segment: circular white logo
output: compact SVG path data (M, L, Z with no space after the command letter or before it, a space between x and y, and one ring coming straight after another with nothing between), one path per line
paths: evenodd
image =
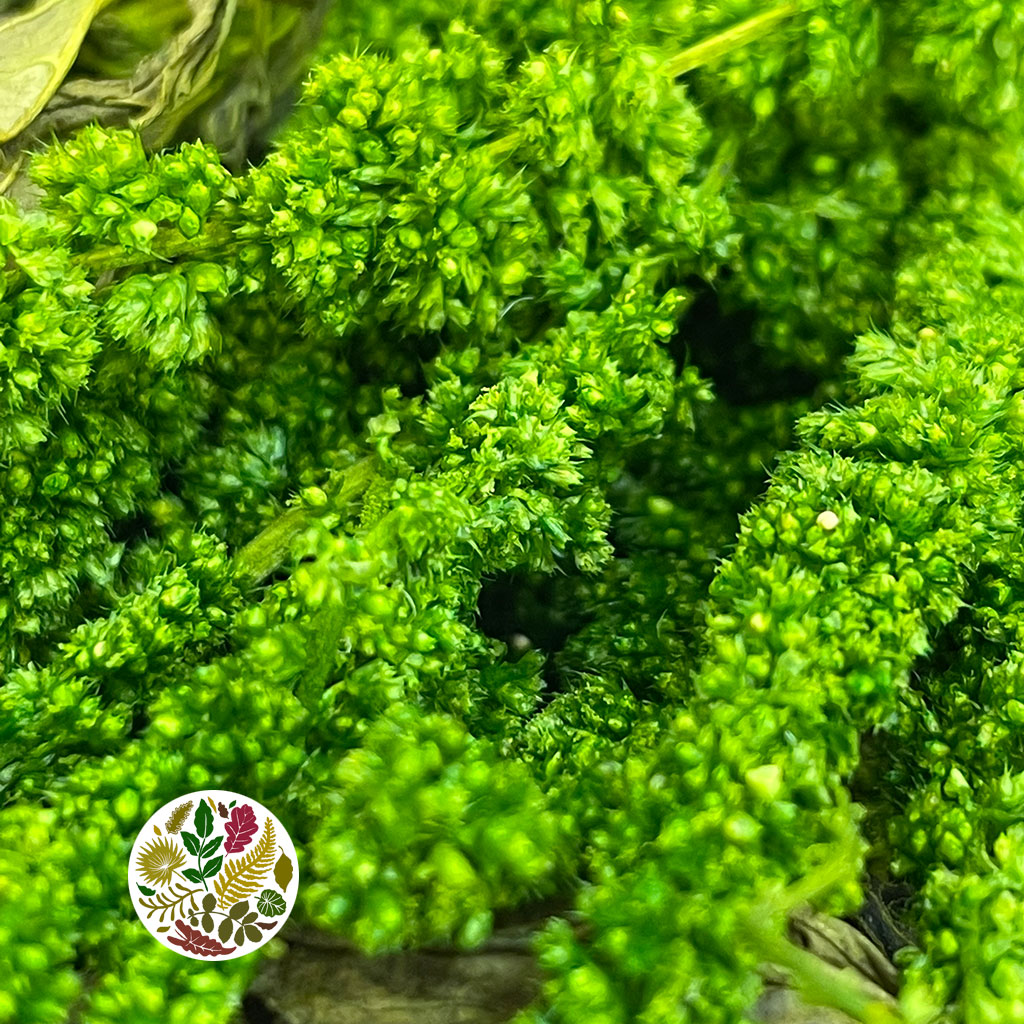
M203 790L181 796L157 810L139 832L130 854L129 881L134 909L150 933L165 946L185 956L206 961L233 959L250 953L270 939L285 922L295 902L298 885L297 861L293 844L281 822L259 802L240 794L221 790Z

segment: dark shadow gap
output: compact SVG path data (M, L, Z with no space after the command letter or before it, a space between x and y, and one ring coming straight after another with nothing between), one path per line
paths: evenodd
M711 380L718 395L733 405L749 405L811 396L820 382L816 374L797 367L778 367L770 362L768 353L753 340L759 314L753 309L727 311L722 308L718 292L702 279L692 279L686 283L697 294L667 348L678 366L695 365L703 376Z

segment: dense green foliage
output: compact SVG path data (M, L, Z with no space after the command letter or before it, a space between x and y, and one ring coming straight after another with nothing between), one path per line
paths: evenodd
M89 127L34 158L39 208L0 207L0 1022L230 1021L260 956L211 965L183 959L154 943L131 914L126 860L136 833L155 808L201 786L238 790L272 807L295 839L302 882L296 915L377 952L424 944L480 945L503 912L552 896L573 907L537 935L545 987L518 1024L739 1024L750 1017L766 962L783 967L807 995L875 1024L1024 1022L1024 485L1024 257L1020 11L1012 4L722 3L401 0L336 4L301 98L264 160L237 175L201 140L152 154L132 131ZM910 889L900 995L888 1005L787 940L787 916L808 904L828 914L855 914L868 882L899 880Z

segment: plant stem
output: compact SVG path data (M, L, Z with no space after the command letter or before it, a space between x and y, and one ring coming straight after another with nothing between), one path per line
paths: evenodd
M295 506L284 511L259 534L235 555L235 574L241 584L254 587L281 566L287 558L292 542L323 512L340 506L359 495L371 482L376 465L376 457L366 457L334 475L327 488L329 502L326 509Z
M344 627L344 609L328 602L314 614L312 635L307 650L307 665L295 689L296 697L302 705L315 713L318 699L328 685L338 651L339 639Z
M711 197L717 194L723 187L731 175L740 146L740 141L738 135L730 135L718 146L709 169L699 187L700 194Z
M96 275L156 261L169 261L181 256L198 257L220 255L228 245L236 241L232 232L225 224L212 224L203 233L191 239L186 238L176 230L165 229L158 232L153 241L153 250L146 252L128 249L122 246L112 246L98 247L73 257L74 261Z
M197 871L199 874L201 883L204 889L208 892L209 890L204 877L203 878L202 859L201 853L196 855L197 863ZM200 847L200 852L202 848Z
M801 906L812 903L817 899L834 890L848 873L848 858L856 855L854 850L844 844L841 853L825 861L814 870L784 889L780 895L779 902L773 905L760 915L762 920L766 920L773 914L783 914L787 916Z
M809 1003L835 1008L866 1024L903 1024L903 1018L894 1004L884 1001L865 987L864 979L852 968L840 969L827 963L809 951L798 947L784 937L785 923L797 908L812 903L834 889L847 876L850 859L857 854L855 841L849 836L838 852L806 875L763 902L744 919L743 934L763 959L789 973L797 990Z
M850 968L840 969L826 963L809 951L799 948L775 933L760 915L751 915L746 922L746 932L764 959L788 972L801 995L811 1004L833 1007L866 1024L901 1024L902 1018L897 1009L867 991L860 976Z
M663 68L668 76L675 77L710 63L735 50L766 35L779 24L799 12L802 4L796 0L789 0L688 48L667 61Z

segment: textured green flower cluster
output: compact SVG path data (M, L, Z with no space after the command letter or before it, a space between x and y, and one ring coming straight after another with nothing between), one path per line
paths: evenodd
M302 883L295 918L336 932L370 953L421 945L476 948L506 912L569 904L536 937L545 983L519 1024L738 1024L750 1018L767 964L782 969L807 996L872 1024L974 1024L1024 1020L1024 557L1021 508L1024 443L1024 168L1020 161L1018 13L1013 4L719 3L407 0L337 5L299 102L263 161L234 176L202 141L150 154L133 132L88 128L33 160L38 209L0 208L0 1023L231 1020L260 955L212 964L184 959L154 943L135 919L127 885L131 843L154 809L200 787L240 791L274 808L295 841ZM888 1003L787 938L794 911L855 914L866 886L896 880L909 890L901 993Z

